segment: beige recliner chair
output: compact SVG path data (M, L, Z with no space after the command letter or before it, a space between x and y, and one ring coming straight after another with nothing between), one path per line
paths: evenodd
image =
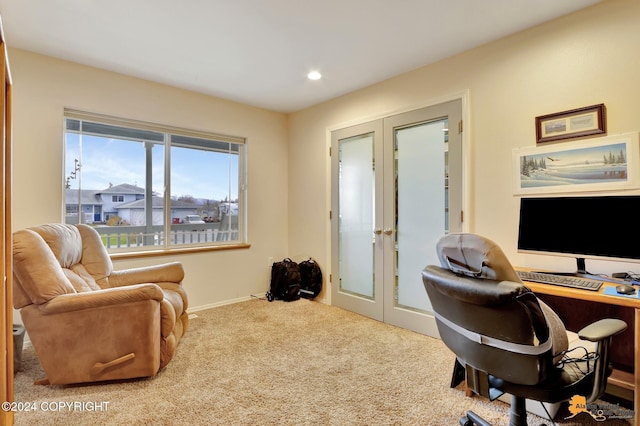
M181 263L175 262L154 266L115 271L98 233L88 225L49 224L18 231L13 234L14 281L13 306L20 310L25 327L47 377L40 383L67 384L153 376L171 360L178 344L188 326L187 296L181 284L184 274Z

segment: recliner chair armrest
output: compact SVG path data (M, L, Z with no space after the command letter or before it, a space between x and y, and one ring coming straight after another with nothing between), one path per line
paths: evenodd
M618 334L627 329L627 325L624 321L617 319L602 319L591 324L585 327L578 332L579 339L596 342Z
M88 292L61 295L53 299L47 303L39 306L40 313L44 315L48 315L114 305L118 305L128 303L147 300L155 300L160 302L164 299L164 294L160 288L154 284L141 284L124 287L100 290Z
M109 278L109 283L111 287L119 287L143 283L172 282L179 285L184 278L184 270L181 262L172 262L163 264L115 271L112 272Z

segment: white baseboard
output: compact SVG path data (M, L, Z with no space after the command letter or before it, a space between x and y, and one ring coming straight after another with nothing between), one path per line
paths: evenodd
M191 313L209 309L222 306L238 303L250 300L255 297L251 295L243 297L209 304L192 307L190 306L187 310L188 313Z
M260 293L234 299L203 305L188 308L187 312L192 313L213 308L252 300L258 298L262 298L266 300L265 293ZM329 305L327 299L323 297L314 299L314 301L325 304Z

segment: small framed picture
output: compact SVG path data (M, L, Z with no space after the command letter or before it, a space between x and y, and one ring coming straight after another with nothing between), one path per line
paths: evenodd
M604 104L595 105L547 115L539 116L535 118L536 128L536 143L542 143L556 141L600 134L606 134L605 109Z

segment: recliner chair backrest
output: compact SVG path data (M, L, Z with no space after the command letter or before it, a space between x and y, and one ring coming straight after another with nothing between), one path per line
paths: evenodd
M50 224L17 231L13 234L14 258L14 307L18 309L30 304L42 304L62 294L90 291L108 287L108 277L112 270L112 264L95 230L85 225Z

